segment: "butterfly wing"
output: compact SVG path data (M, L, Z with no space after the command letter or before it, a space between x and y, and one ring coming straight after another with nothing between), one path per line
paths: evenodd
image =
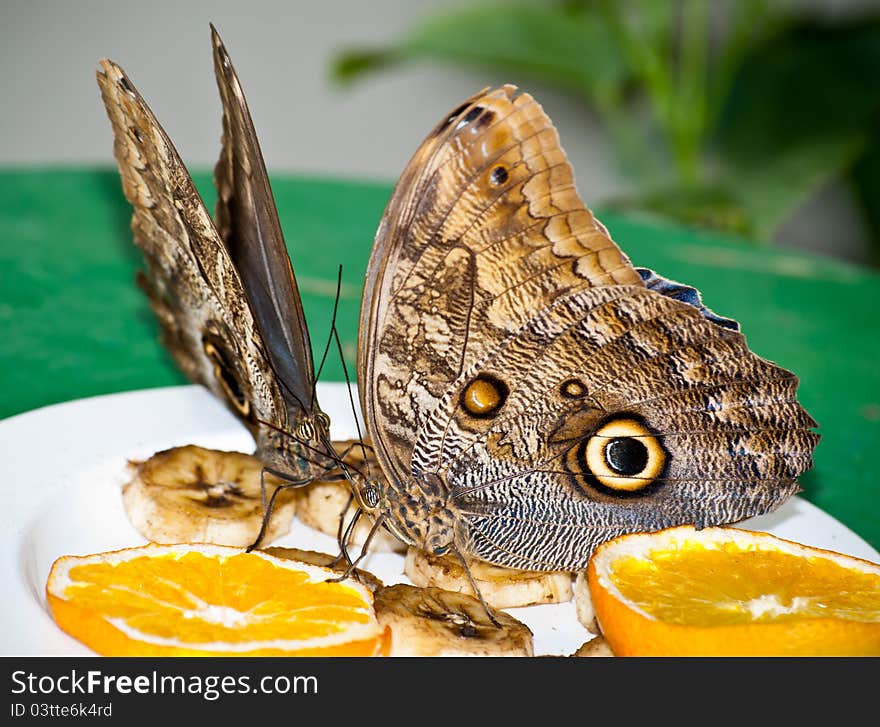
M391 197L377 233L366 276L360 328L358 377L363 410L384 471L401 479L409 475L413 439L446 390L474 360L518 329L537 310L569 292L595 285L620 284L643 285L640 276L577 195L571 168L559 145L559 136L539 105L527 94L517 95L515 87L507 86L474 96L448 115L427 137L405 169Z
M772 509L797 490L796 477L811 466L815 423L795 400L796 377L750 352L736 325L703 307L695 291L634 268L581 201L552 123L530 96L506 87L475 97L441 123L415 155L392 196L369 266L362 323L361 377L367 425L397 499L423 516L404 513L403 529L421 547L442 545L445 525L459 551L502 565L534 569L582 569L596 544L619 533L688 522L704 525L729 522ZM437 527L419 526L432 506Z
M798 489L797 476L810 467L818 436L809 429L816 424L796 400L797 377L751 352L741 334L713 323L694 307L644 289L630 286L606 286L578 292L547 308L457 380L430 415L416 442L412 465L415 481L439 477L446 485L457 520L456 544L462 551L497 564L528 569L582 569L596 544L619 534L694 522L698 527L728 523L773 510ZM474 412L466 393L474 380L503 381L505 396L491 412Z
M230 58L216 30L211 25L215 72L223 107L223 130L221 156L215 168L215 183L217 190L216 226L234 265L263 338L268 359L279 380L288 410L305 417L315 407L314 372L310 340L299 293L282 232L264 161L244 95Z
M264 463L296 479L306 479L324 470L326 463L313 451L323 445L296 438L296 432L317 414L305 392L311 392L311 359L303 353L303 341L307 344L307 334L303 332L289 350L293 363L275 368L285 342L267 341L263 326L292 303L278 303L278 296L291 292L273 278L282 239L272 230L251 237L243 228L259 216L261 223L275 211L251 202L270 194L264 173L249 180L250 188L232 175L222 194L226 212L221 215L234 257L223 242L190 176L170 140L124 71L106 59L97 78L114 134L114 149L126 197L133 207L132 227L135 244L144 252L147 273L139 279L160 322L163 342L186 377L212 391L250 429ZM241 131L230 122L224 145L224 158L253 169L262 164L258 148L241 144ZM225 118L248 118L243 96L224 96ZM247 271L248 295L236 265ZM291 266L288 259L280 271L284 276ZM305 327L301 317L290 324ZM230 80L218 79L222 88Z

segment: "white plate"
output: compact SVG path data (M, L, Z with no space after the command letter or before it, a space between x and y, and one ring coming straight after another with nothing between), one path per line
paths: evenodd
M145 542L129 523L121 503L120 488L127 459L147 457L160 449L190 443L215 448L252 451L251 436L225 408L200 386L182 386L131 392L80 400L45 408L0 421L0 460L3 464L3 505L0 511L0 582L4 584L3 617L0 621L0 655L89 655L93 653L57 628L48 613L43 588L53 559L66 554L85 554L134 546ZM803 499L795 496L773 514L745 521L740 526L772 532L778 536L880 562L880 554L848 528ZM533 630L536 654L568 655L591 637L576 619L573 603L509 610ZM319 400L332 421L331 435L338 440L356 435L345 384L319 384ZM336 540L296 522L289 535L275 543L336 553ZM408 582L402 572L403 556L390 553L373 553L363 565L387 583Z

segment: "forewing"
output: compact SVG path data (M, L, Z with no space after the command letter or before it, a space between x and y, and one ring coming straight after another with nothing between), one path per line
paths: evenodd
M212 27L215 73L223 107L223 132L221 156L215 168L215 182L218 193L216 215L217 228L243 284L243 288L264 340L266 352L290 411L300 416L311 413L314 406L314 371L308 331L294 274L283 236L264 161L244 94L228 54L216 30Z
M255 436L258 452L267 463L297 477L310 470L309 454L287 436L298 423L291 420L263 339L232 261L188 173L167 135L121 67L105 59L97 78L114 133L114 148L125 195L133 207L132 228L135 243L145 255L146 273L139 279L161 324L163 342L184 374L191 380L205 386L227 404Z
M400 178L381 221L367 271L361 317L358 376L363 411L385 473L401 481L409 475L413 442L442 396L470 365L531 319L536 311L573 292L595 286L621 285L644 286L639 275L577 195L572 172L551 121L532 97L507 86L475 95L444 119L423 142Z

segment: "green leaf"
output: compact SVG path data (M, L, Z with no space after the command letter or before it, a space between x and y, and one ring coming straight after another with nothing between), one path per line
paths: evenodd
M674 186L654 189L644 193L623 198L610 199L602 202L603 209L619 212L640 213L663 218L691 226L712 228L740 235L749 235L752 231L752 221L747 210L738 198L722 185L703 185L691 187Z
M428 18L391 46L379 49L349 50L338 55L333 61L333 75L338 81L349 82L392 63L432 60L489 68L503 72L512 83L538 81L576 91L601 104L618 95L629 76L627 67L603 22L588 5L531 5L520 3L479 4L446 11Z
M802 21L751 49L737 73L714 136L720 171L730 188L748 211L755 236L771 239L776 229L824 184L846 173L866 150L868 137L880 114L880 18L857 18L836 24Z
M856 197L862 205L867 226L872 235L875 246L874 251L874 261L880 263L880 134L875 134L868 148L854 167L850 178Z
M723 150L736 157L747 155L757 158L787 148L822 139L840 138L876 125L880 108L880 17L865 19L854 19L840 24L800 23L757 46L745 57L732 85L716 133L716 141Z
M686 224L725 230L762 242L769 242L779 226L824 185L845 172L866 149L867 136L854 134L847 137L800 145L753 164L746 159L730 163L722 170L716 170L716 182L697 186L674 186L643 192L628 198L613 200L602 204L611 208L650 212Z
M867 137L858 133L844 138L799 145L754 163L747 159L728 162L723 169L716 169L716 181L698 186L675 186L651 190L623 199L612 200L602 205L613 208L652 213L681 223L728 231L762 242L770 242L776 229L825 184L844 173L864 151Z
M730 175L731 186L747 211L751 224L751 232L759 239L768 241L782 224L826 184L845 173L866 149L866 136L860 133L854 133L842 138L831 138L787 148L765 159L758 161L743 159L732 164Z
M339 53L334 60L332 70L332 76L337 82L345 84L349 83L369 72L374 72L394 64L396 58L393 52L381 50L347 50Z

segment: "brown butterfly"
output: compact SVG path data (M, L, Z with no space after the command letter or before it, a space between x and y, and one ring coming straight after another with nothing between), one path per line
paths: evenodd
M796 401L797 377L751 353L734 323L705 309L695 291L633 266L579 199L570 169L551 122L532 98L507 86L467 100L432 132L404 171L382 219L365 279L358 364L361 404L384 479L352 480L360 506L410 545L520 568L580 570L596 544L620 533L691 522L701 526L731 522L773 509L798 489L795 478L811 466L816 424ZM172 144L120 67L106 60L99 81L116 137L115 149L127 197L134 207L133 231L148 260L143 285L162 324L163 339L183 371L222 398L252 432L265 467L299 485L324 474L338 460L327 437L328 421L317 404L308 331L250 115L228 56L213 28L215 68L224 108L223 151L214 176L218 189L217 221L213 223Z
M284 241L263 158L241 86L220 37L212 26L215 72L223 107L222 151L214 173L218 192L216 222L212 220L173 144L123 70L106 59L97 78L114 133L114 149L127 199L133 205L133 239L145 254L147 272L138 278L161 325L163 342L184 374L216 394L254 435L257 454L267 470L295 485L308 483L334 466L337 459L328 438L329 421L316 400L312 351L296 281Z
M798 490L797 477L812 466L816 424L796 400L797 377L751 352L736 324L705 309L695 290L634 267L579 198L571 170L552 123L532 97L507 86L475 95L443 119L418 149L397 184L379 226L367 272L360 323L358 378L365 422L385 479L360 486L358 503L405 542L436 554L447 551L519 569L581 570L597 544L619 534L691 523L699 527L729 523L772 510Z

